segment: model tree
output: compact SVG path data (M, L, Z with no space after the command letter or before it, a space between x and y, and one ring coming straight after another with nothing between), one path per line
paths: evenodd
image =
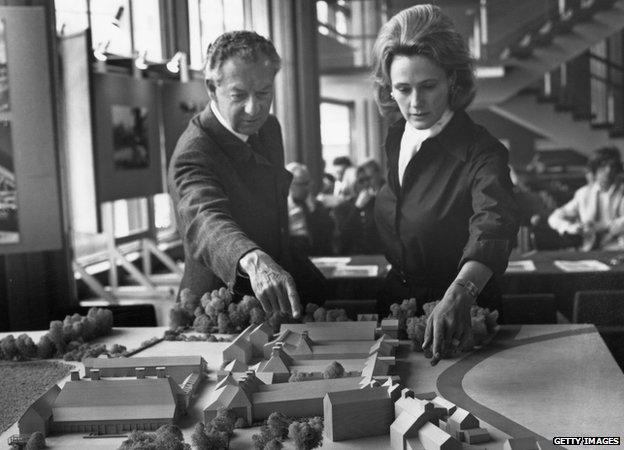
M300 422L296 421L291 423L289 427L289 436L293 440L297 450L310 450L318 447L322 445L323 423L323 419L320 417L315 417L305 421Z
M270 432L273 437L282 440L287 438L289 426L292 422L292 420L280 412L272 412L267 419L267 425Z
M193 446L200 450L222 450L228 447L227 438L219 433L214 432L212 433L208 433L204 424L201 422L195 425L191 439Z
M325 369L323 373L323 379L332 379L339 378L343 377L345 372L344 368L341 364L336 361L331 362Z
M149 433L142 431L135 430L131 432L127 440L123 441L118 450L191 450L190 444L185 443L181 430L177 426L171 425L164 425L157 429L155 433Z
M46 442L43 433L37 431L32 433L28 440L26 445L25 450L38 450L46 448Z
M88 343L91 339L108 334L112 330L113 322L112 311L99 308L91 308L85 317L75 314L67 317L62 321L57 320L51 321L48 332L40 338L38 345L35 345L31 338L26 334L20 335L16 341L11 334L0 340L0 359L45 359L55 357L63 357L67 360L80 360L85 356L97 356L103 352L110 353L106 351L106 347L101 344L93 346Z
M281 441L275 438L272 439L266 443L263 450L280 450L284 447Z
M234 426L236 418L230 410L226 408L222 408L217 411L216 417L211 420L210 424L212 432L213 431L222 433L229 438L233 435Z

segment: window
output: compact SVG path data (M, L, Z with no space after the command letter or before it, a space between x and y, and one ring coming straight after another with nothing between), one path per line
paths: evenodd
M191 68L199 70L203 68L204 56L206 50L209 44L217 37L225 31L245 29L243 0L189 0L188 4L189 12L190 65Z
M118 55L131 57L133 54L133 45L131 37L129 5L129 0L119 0L115 1L105 0L90 0L90 12L92 41L94 48L108 43L106 50L110 53Z
M328 167L336 156L351 156L351 139L352 117L354 107L353 103L341 102L330 100L322 100L320 107L321 137L322 143L322 155Z
M88 29L87 4L87 0L55 0L57 32L60 34L70 34Z
M134 41L133 46L136 53L146 52L146 59L149 61L159 61L163 60L160 13L159 4L159 0L135 0L131 1L132 7L133 37Z

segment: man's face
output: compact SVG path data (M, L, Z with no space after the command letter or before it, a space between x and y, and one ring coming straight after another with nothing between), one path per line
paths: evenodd
M616 164L608 162L608 163L601 165L596 171L595 176L595 180L601 190L605 191L608 190L615 181L617 174Z
M273 97L275 71L274 67L266 57L261 57L256 61L245 61L238 57L234 57L225 61L221 67L221 80L209 92L211 99L216 105L219 111L234 131L246 135L252 135L260 129L268 117Z
M339 164L333 166L333 170L336 180L341 181L342 181L343 177L347 167L348 166Z
M368 178L370 182L370 186L376 190L380 188L382 184L382 178L381 173L377 170L370 166L365 166L363 170L365 174Z

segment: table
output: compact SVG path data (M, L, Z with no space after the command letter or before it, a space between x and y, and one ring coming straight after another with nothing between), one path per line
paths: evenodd
M433 368L421 353L412 352L406 344L399 347L396 369L404 385L418 392L438 391L442 396L475 414L495 438L493 442L477 447L492 450L500 450L506 437L535 435L550 439L554 436L623 436L624 410L624 377L593 325L568 325L539 325L503 326L494 340L488 347L453 360L443 360ZM184 342L170 342L164 341L141 352L139 356L200 354L207 360L211 375L210 385L214 384L214 372L221 363L220 353L228 343ZM100 341L110 343L118 343L131 348L152 337L162 335L165 327L115 329L113 335ZM323 448L338 449L376 449L389 447L389 436L382 436L336 443L326 442ZM200 417L203 404L212 389L208 386L200 391L187 418L180 424L188 443L196 419ZM85 442L79 434L48 437L47 441L50 448L83 448ZM230 449L250 448L251 436L257 429L236 430ZM120 438L89 439L89 448L117 448L124 439ZM18 432L15 425L0 436L0 442L4 443L9 436ZM293 448L288 440L285 449Z
M530 272L506 272L501 279L501 289L504 294L554 293L558 309L568 320L572 320L572 305L575 292L581 290L603 290L624 289L624 264L613 266L607 271L564 272L553 263L557 260L597 260L607 264L615 257L622 255L622 252L607 252L599 251L587 252L565 251L542 251L522 255L513 253L510 260L532 260L537 270ZM366 277L356 276L335 276L331 270L322 270L328 279L332 298L351 299L367 299L376 298L383 286L383 280L389 269L387 261L383 255L352 255L347 265L351 267L374 265L378 266L378 275Z

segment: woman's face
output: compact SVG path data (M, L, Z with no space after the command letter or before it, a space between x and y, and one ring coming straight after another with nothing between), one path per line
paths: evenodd
M437 122L448 107L449 89L449 80L443 68L428 58L420 55L406 56L397 54L390 65L390 77L393 96L403 116L414 128L422 130L430 128Z

